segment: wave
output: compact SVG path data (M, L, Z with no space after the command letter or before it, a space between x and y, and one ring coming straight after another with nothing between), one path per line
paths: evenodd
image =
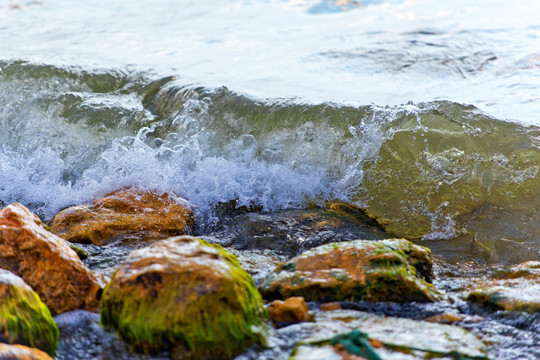
M476 236L482 239L502 238L538 246L540 229L534 220L538 217L540 185L538 169L540 163L539 128L493 118L472 106L445 101L384 107L374 105L352 106L337 104L302 104L290 99L258 99L223 88L211 89L184 84L174 77L158 78L151 73L96 69L63 68L17 61L0 63L0 202L23 202L48 219L62 207L86 201L120 186L137 185L175 192L191 201L203 223L213 223L212 207L236 199L239 205L258 205L269 211L299 207L338 199L358 204L389 233L411 239L447 239L462 236Z

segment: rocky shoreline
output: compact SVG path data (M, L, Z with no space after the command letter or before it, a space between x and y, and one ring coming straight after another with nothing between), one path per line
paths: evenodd
M341 203L264 215L259 209L236 208L232 203L218 209L222 222L202 234L187 203L175 195L125 187L85 205L64 209L46 224L20 204L10 204L0 211L0 359L266 359L522 359L540 358L540 262L533 256L519 264L496 263L488 266L479 250L479 261L449 262L461 252L475 253L475 241L466 248L451 249L434 242L435 256L429 248L390 236L358 208ZM440 255L453 252L452 258Z

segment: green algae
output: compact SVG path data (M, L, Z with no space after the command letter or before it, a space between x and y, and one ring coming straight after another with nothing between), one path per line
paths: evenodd
M84 260L88 258L89 256L88 252L82 248L70 242L67 242L66 240L66 242L71 249L75 251L80 260Z
M59 331L57 326L53 319L49 310L41 301L38 295L27 286L21 286L0 283L0 342L12 344L21 344L40 349L54 356L58 344L59 336Z
M228 268L227 278L217 279L208 278L205 274L188 270L180 274L160 274L152 272L139 276L135 281L152 290L143 295L137 294L129 283L126 287L115 287L115 273L103 295L101 311L101 323L105 328L116 329L122 339L132 344L134 350L150 353L171 349L173 357L181 357L186 353L195 358L229 359L241 352L247 347L255 343L266 345L266 331L265 322L267 315L262 299L251 276L241 268L236 257L226 252L221 246L197 239L200 248L210 248L218 251L214 259L226 264Z

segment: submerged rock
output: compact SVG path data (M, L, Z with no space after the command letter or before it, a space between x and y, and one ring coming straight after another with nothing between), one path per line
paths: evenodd
M156 193L135 188L125 188L113 192L94 201L93 205L81 205L68 208L58 213L54 218L51 225L51 231L70 242L103 245L121 238L123 240L151 240L164 239L171 236L187 234L191 232L194 222L193 212L184 205L182 200L173 195L165 193L160 195Z
M465 299L499 309L510 311L523 311L531 313L540 313L540 262L536 261L530 261L525 263L518 265L499 275L500 278L487 283L471 292Z
M6 270L0 268L0 342L11 344L21 344L40 349L54 356L59 337L59 331L48 309L41 301L36 293L21 278Z
M107 328L115 329L123 339L132 344L136 350L148 353L170 348L173 358L180 359L189 356L196 358L228 359L238 354L251 344L265 342L264 330L266 311L252 278L240 267L236 258L226 252L218 245L212 245L202 240L188 236L180 236L161 241L147 248L133 251L115 273L103 295L101 314L102 324Z
M369 240L379 240L391 237L378 226L375 221L369 218L358 208L352 205L344 203L334 203L325 208L314 207L310 209L298 210L284 210L268 214L254 212L238 215L223 221L221 229L209 235L222 245L240 250L271 250L281 256L293 257L302 251L328 243L354 240L359 238Z
M52 313L56 314L79 308L97 311L102 291L105 285L104 281L87 268L65 241L45 229L37 216L20 204L11 204L0 211L0 268L8 269L18 275L37 292L42 300L48 307Z
M268 307L268 310L270 317L274 323L280 324L281 323L296 323L310 320L309 319L309 309L303 297L291 297L284 301L280 300L276 300L270 303Z
M378 357L384 359L402 358L407 353L407 359L429 359L441 357L453 359L487 359L485 345L473 335L460 327L401 318L388 317L370 314L364 312L347 310L337 310L318 313L312 335L301 342L291 358L296 360L305 359L347 359L343 352L354 355L353 347L343 340L351 340L351 336L360 338L364 333L369 341L363 352L363 356L369 359L374 359ZM339 343L346 346L340 347L331 346ZM361 340L351 343L357 347ZM401 352L401 357L395 354Z
M0 360L52 360L52 358L44 352L33 348L29 348L25 346L19 345L12 345L4 344L0 343Z
M266 277L260 287L261 292L266 299L287 298L293 296L302 296L309 301L365 300L372 301L436 301L439 294L432 284L428 283L432 277L432 263L429 249L415 245L404 239L389 239L379 241L357 240L349 242L327 244L310 250L280 265Z

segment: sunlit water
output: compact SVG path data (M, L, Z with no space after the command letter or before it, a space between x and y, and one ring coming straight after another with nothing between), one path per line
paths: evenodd
M536 220L540 210L539 145L540 61L540 2L534 1L391 1L299 0L281 1L41 1L0 1L0 203L22 202L48 220L64 206L82 203L122 186L135 185L176 192L191 201L203 225L216 221L210 209L218 203L237 199L240 205L256 204L270 211L337 199L352 202L362 207L393 235L416 239L445 239L468 236L482 242L514 241L538 253L540 230Z

